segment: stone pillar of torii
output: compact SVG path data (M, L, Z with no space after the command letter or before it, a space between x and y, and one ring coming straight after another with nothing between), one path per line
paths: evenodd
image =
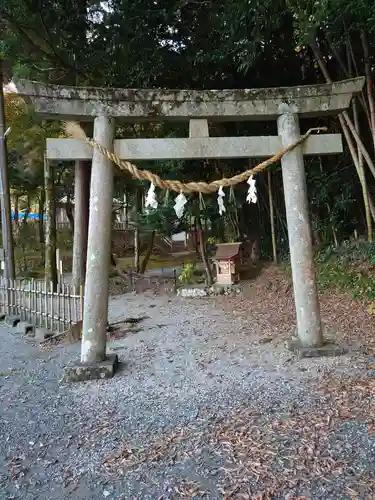
M271 156L300 138L299 117L321 117L328 114L338 114L349 107L352 97L362 90L365 79L361 77L329 84L283 88L206 91L176 90L146 90L83 88L48 85L23 80L16 82L18 92L33 105L37 113L48 119L73 120L81 122L90 120L94 122L93 139L123 159L130 160L261 158ZM108 277L112 222L111 218L114 170L110 161L84 141L72 139L47 139L46 155L48 160L92 160L90 203L81 361L77 366L71 367L69 372L72 379L96 378L112 376L118 359L106 355L106 334L108 307ZM297 323L297 344L300 348L319 349L324 344L316 283L303 156L342 153L341 134L310 135L302 145L287 153L281 160ZM141 139L115 140L115 122L168 121L189 121L189 138ZM209 137L208 122L251 121L277 120L278 136L242 137ZM74 241L75 259L85 245L77 235ZM74 276L77 281L85 276Z

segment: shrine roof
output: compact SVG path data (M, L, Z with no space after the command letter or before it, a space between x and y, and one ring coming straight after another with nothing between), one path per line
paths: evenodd
M238 255L240 248L242 244L241 242L236 242L238 243L229 243L221 244L217 245L217 252L216 250L215 260L228 260Z

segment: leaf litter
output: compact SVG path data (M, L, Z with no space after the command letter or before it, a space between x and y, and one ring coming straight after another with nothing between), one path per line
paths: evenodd
M342 493L357 498L364 494L369 498L375 495L374 463L369 471L354 470L351 463L337 457L337 446L331 447L330 440L337 428L347 421L366 424L371 434L375 424L375 380L369 377L356 378L345 376L322 380L315 388L317 401L313 408L291 408L289 414L275 415L261 415L253 407L243 407L238 409L222 422L215 422L202 432L199 425L178 429L151 442L145 447L135 449L123 448L105 460L106 473L123 475L132 469L140 470L143 465L148 469L159 463L183 463L187 460L199 461L200 451L204 446L206 454L218 457L220 462L215 489L225 499L258 498L263 499L284 497L288 494L290 498L310 498L311 491L318 486L324 492L326 487L339 478L345 482L345 489ZM176 476L176 498L215 498L200 484L180 484Z
M163 464L189 466L193 463L196 470L202 471L202 467L209 471L209 480L203 472L199 481L182 480L178 471L172 478L174 486L167 496L161 495L160 499L187 498L259 499L348 498L375 498L375 377L364 372L339 374L332 367L311 383L312 402L299 401L283 412L259 412L255 406L241 406L225 417L212 420L201 417L193 423L150 440L146 446L131 448L125 445L104 460L105 472L112 476L125 475L131 471L154 470ZM263 343L279 341L289 336L295 320L292 290L287 279L273 269L264 274L239 298L222 297L215 303L238 315L257 317L258 331L272 331L272 338L267 337ZM375 351L375 331L372 319L362 304L345 294L325 293L321 297L322 318L327 328L334 328L346 342L359 342L367 349L359 351L356 361L366 361ZM363 429L372 454L364 466L356 457L357 442L345 443L346 438L350 440L350 429ZM346 458L347 447L352 450L353 455ZM363 367L371 366L364 362Z

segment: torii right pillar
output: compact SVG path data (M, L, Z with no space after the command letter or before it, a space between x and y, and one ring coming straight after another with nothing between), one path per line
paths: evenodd
M311 229L308 210L308 200L302 146L299 146L282 157L281 161L287 222L292 273L297 322L297 332L300 345L307 348L315 348L323 346L323 336L313 256ZM286 103L280 107L281 114L278 119L278 132L284 147L296 142L300 137L299 116L291 111Z

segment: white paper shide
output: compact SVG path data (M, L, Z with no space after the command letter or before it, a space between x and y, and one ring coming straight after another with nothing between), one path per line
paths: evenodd
M152 207L150 208L156 209L158 206L158 202L156 196L155 190L155 186L152 182L148 191L145 202L145 208Z
M247 181L247 182L249 185L248 193L247 194L246 201L249 203L257 203L257 193L256 182L252 174Z
M224 200L225 194L223 190L222 186L219 187L217 199L219 210L219 214L221 215L226 212L226 209L224 204Z
M174 209L176 214L176 215L179 219L182 218L184 211L184 207L187 202L187 200L183 193L181 192L175 199Z

